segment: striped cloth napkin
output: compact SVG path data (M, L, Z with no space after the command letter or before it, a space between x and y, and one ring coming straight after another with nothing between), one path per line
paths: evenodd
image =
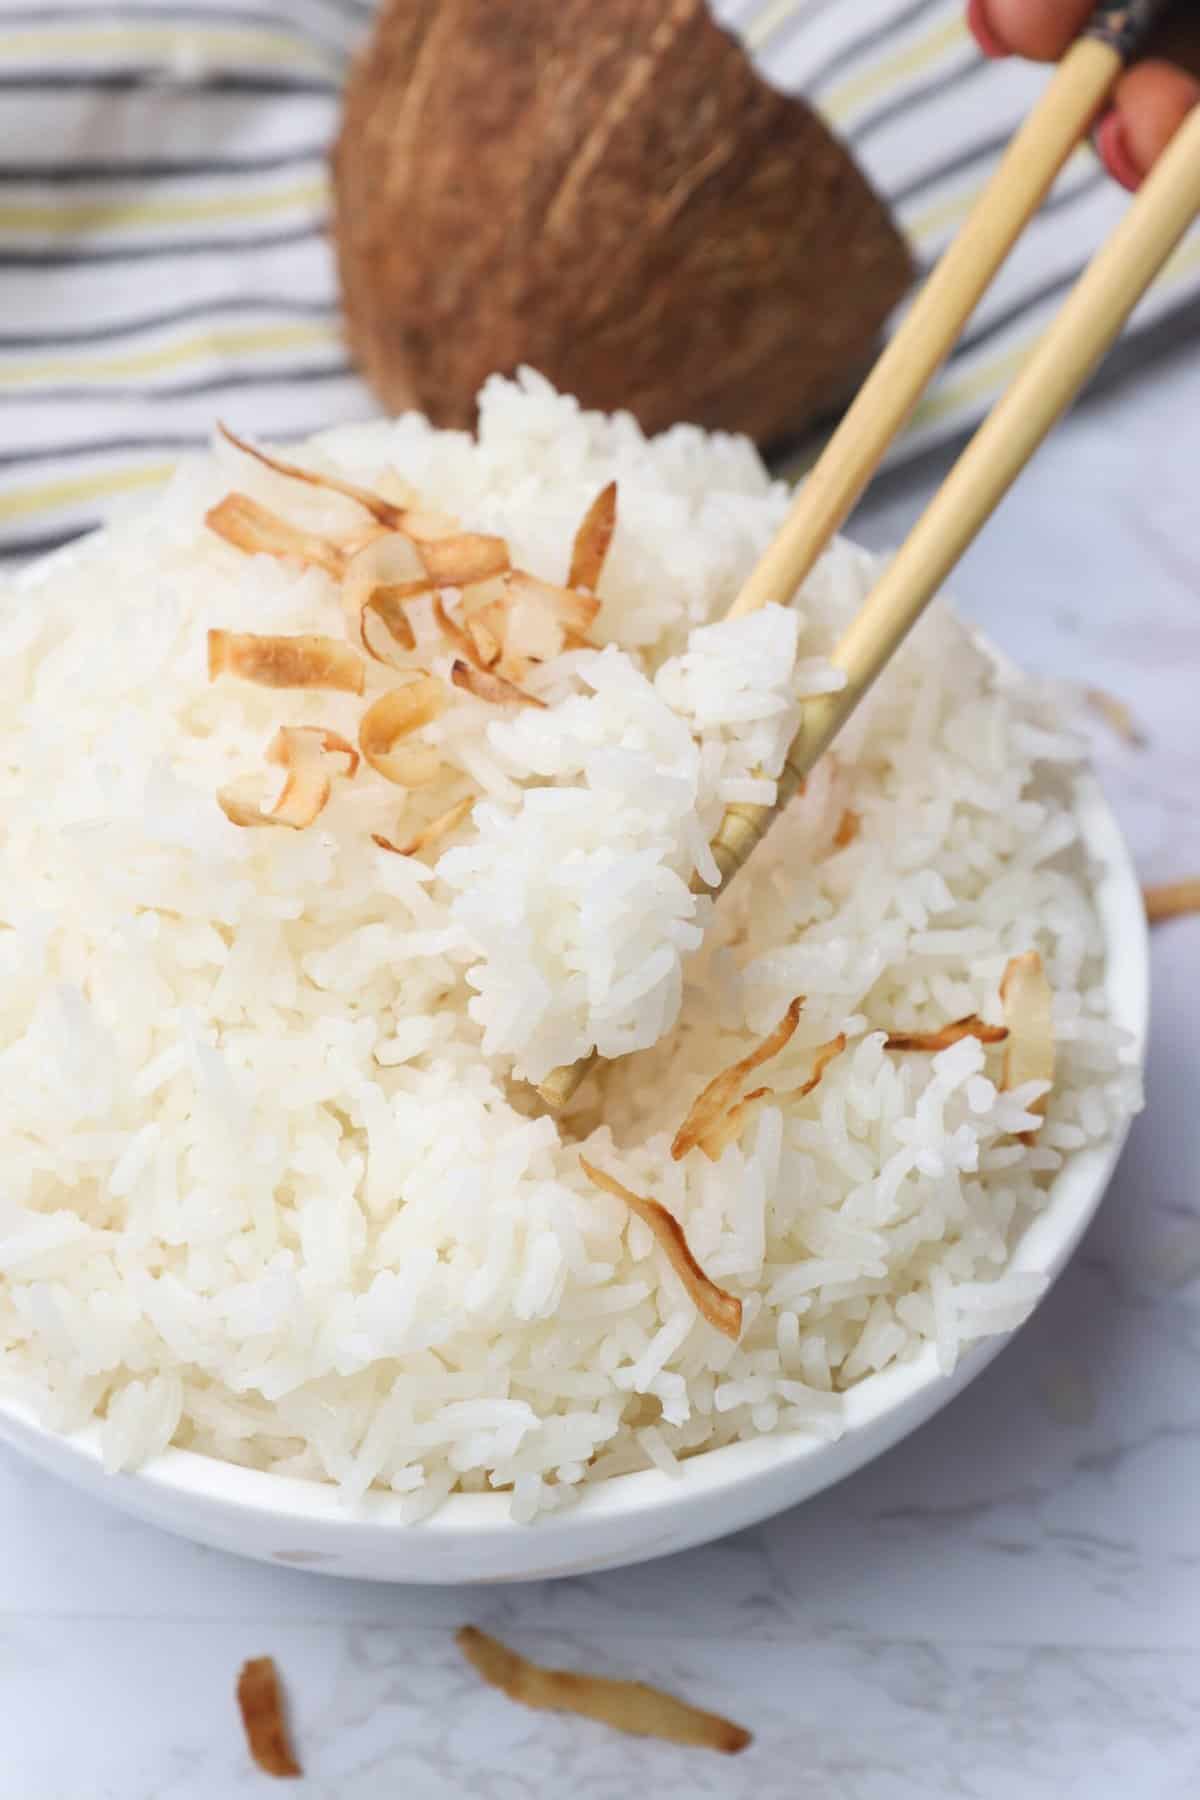
M92 525L112 502L161 480L179 455L205 443L216 415L259 435L287 437L371 413L374 403L351 369L339 337L324 166L346 63L370 22L368 0L67 0L24 6L0 0L0 554L24 557ZM963 0L715 0L719 18L740 33L767 77L817 103L894 206L923 263L931 262L953 232L1045 77L1017 64L986 65L962 26ZM907 455L964 429L985 410L1125 202L1082 150L983 307L896 454ZM1200 239L1190 240L1138 315L1141 329L1200 296Z

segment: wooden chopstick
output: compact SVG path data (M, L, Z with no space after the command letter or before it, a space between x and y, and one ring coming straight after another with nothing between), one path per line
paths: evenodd
M831 662L847 676L843 689L805 702L773 806L740 806L729 808L713 849L725 885L839 731L1060 417L1067 411L1121 331L1135 307L1200 213L1200 106L1185 121L1120 224L1094 258L1015 379L957 461L941 487L832 653Z
M800 490L782 529L740 590L728 616L737 618L771 601L786 605L848 517L1004 261L1094 119L1165 0L1144 0L1138 6L1110 1L1098 7L1086 29L1059 64L1042 97L1021 126L967 218L864 383Z
M1137 303L1200 213L1200 106L1183 125L1110 239L1095 257L1016 378L967 447L832 654L831 662L847 676L842 690L807 700L771 806L740 804L729 807L712 847L724 888L796 791L907 635L930 600L1114 342ZM566 1104L596 1058L555 1069L536 1090L549 1107Z

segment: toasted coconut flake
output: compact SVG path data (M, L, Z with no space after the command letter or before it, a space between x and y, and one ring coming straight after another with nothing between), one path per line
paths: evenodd
M793 999L779 1024L754 1051L715 1077L699 1094L675 1136L671 1149L673 1160L680 1160L706 1137L715 1125L729 1110L743 1081L759 1067L779 1053L787 1044L795 1032L804 1002L803 995Z
M518 570L510 575L507 584L507 596L512 603L523 603L544 612L556 620L563 629L586 634L600 611L601 603L594 595L580 591L573 587L558 587Z
M1115 695L1101 688L1091 687L1085 689L1084 698L1089 708L1105 721L1110 729L1122 742L1133 748L1145 747L1147 739L1127 703Z
M844 809L833 837L833 843L836 848L844 848L853 843L861 831L861 815L852 809Z
M399 744L387 759L387 776L398 785L411 789L429 785L437 780L443 774L444 766L437 750L431 746L420 744L411 745Z
M321 635L269 636L212 629L208 631L208 671L210 681L226 674L269 688L329 689L359 694L363 691L365 671L362 661L346 643Z
M295 830L304 829L318 816L330 794L330 782L317 771L308 771L301 782L295 785L287 809L281 810L278 802L270 806L262 805L262 781L254 777L218 788L216 795L218 804L228 820L241 828L283 827Z
M272 804L264 807L257 797L257 781L254 795L241 783L219 789L217 802L233 824L243 827L283 826L299 830L311 825L327 803L331 790L331 774L354 775L358 766L359 754L343 736L326 728L282 726L266 750L266 760L287 770L285 783Z
M345 563L345 551L331 540L295 527L244 494L234 492L210 509L205 516L207 526L231 545L249 554L262 554L320 567L336 579L340 577Z
M1055 1073L1055 1049L1052 1012L1053 994L1038 951L1029 951L1010 959L1000 985L1000 995L1008 1028L1008 1035L1001 1086L1006 1091L1033 1081L1053 1082ZM1044 1097L1034 1103L1030 1110L1044 1113ZM1036 1133L1032 1131L1020 1134L1022 1142L1031 1143Z
M473 533L458 533L454 536L418 540L419 552L426 571L432 581L442 586L461 587L484 580L504 572L510 567L508 545L499 537Z
M406 535L416 544L425 544L463 536L460 522L452 515L435 509L422 507L418 504L405 515L404 528Z
M516 1702L535 1709L574 1713L630 1734L731 1755L744 1750L752 1740L749 1732L726 1718L693 1707L671 1695L646 1684L547 1668L530 1662L494 1638L470 1625L460 1628L455 1638L464 1656L481 1678Z
M799 1088L784 1096L785 1102L805 1098L815 1090L820 1083L829 1065L846 1050L847 1040L845 1033L839 1033L835 1038L818 1047L814 1055L813 1070L809 1077Z
M429 591L425 584L416 581L376 588L360 617L360 634L364 647L373 659L393 667L406 666L400 659L404 653L411 653L415 648L415 635L407 610L408 602Z
M657 1201L637 1195L581 1157L583 1171L598 1187L626 1203L632 1212L646 1224L703 1317L720 1332L736 1342L741 1330L742 1304L740 1299L717 1286L704 1272L690 1250L683 1229L671 1213Z
M818 1047L814 1055L813 1071L808 1079L798 1088L778 1097L770 1087L761 1087L747 1095L716 1122L700 1141L700 1147L711 1161L719 1161L726 1148L739 1137L750 1115L765 1101L778 1098L780 1104L786 1106L809 1096L820 1083L829 1064L846 1049L847 1040L844 1033L839 1033L837 1037Z
M506 571L486 579L466 584L460 589L464 616L475 615L495 602L506 602L510 577L510 572Z
M357 752L338 734L317 729L281 727L266 751L267 761L283 766L287 772L283 788L270 811L272 820L302 829L311 824L328 801L331 790L330 773L326 763L341 759L345 773L351 773L358 763Z
M443 596L439 593L434 595L433 606L435 620L439 628L467 662L475 662L476 652L472 639L465 627L453 618L447 609Z
M584 588L595 591L615 528L617 515L617 483L611 480L600 492L590 506L576 533L573 545L568 581L570 588Z
M988 1025L976 1015L969 1015L935 1030L923 1032L899 1032L888 1034L885 1049L902 1052L939 1052L972 1035L985 1045L994 1045L1005 1041L1009 1034L1007 1028Z
M481 614L473 614L467 619L466 628L473 648L473 659L481 668L488 669L494 666L500 658L502 646L501 640L493 631L490 625Z
M394 538L398 535L373 521L354 531L344 535L339 534L336 541L344 559L343 568L348 561L370 545L381 540Z
M303 1772L295 1757L288 1735L277 1669L273 1657L261 1657L246 1661L240 1672L237 1685L237 1700L250 1753L260 1770L276 1778L299 1778Z
M768 1086L762 1086L748 1094L717 1119L699 1140L699 1147L711 1161L718 1162L728 1147L737 1140L749 1119L763 1101L773 1097L773 1091Z
M372 592L378 587L418 581L422 591L427 591L432 585L416 549L404 534L396 532L375 532L347 562L344 580L346 604L364 605Z
M446 696L443 685L433 676L420 675L415 681L389 690L370 706L359 724L359 746L367 762L389 780L406 787L425 785L436 778L442 767L437 751L427 744L407 745L402 741L438 717L444 708Z
M396 532L375 535L346 561L342 584L342 607L351 641L378 661L394 664L396 651L411 651L416 641L404 608L405 601L429 591L432 585L412 544Z
M497 668L507 678L520 683L531 664L549 661L563 652L569 641L577 648L591 643L586 634L601 605L594 596L540 581L522 571L515 571L507 581L502 606L493 610L489 622L501 642L502 654Z
M433 846L458 827L470 813L475 803L475 796L465 797L439 816L432 820L413 836L402 843L395 843L379 834L372 834L373 840L381 849L397 854L407 856L416 854Z
M363 506L380 525L390 530L397 530L403 526L407 509L393 504L379 494L351 483L302 467L273 456L237 436L222 423L218 423L218 429L223 437L237 449L279 475L341 495Z
M460 659L452 664L451 679L454 686L483 701L496 705L516 704L545 708L545 702L521 689L503 677L489 670L484 670Z
M519 682L524 679L532 665L552 660L562 652L565 642L564 628L552 612L543 606L519 598L504 610L499 672L509 679Z
M285 726L279 727L266 752L267 761L290 770L298 769L304 762L317 762L331 772L351 778L356 774L360 759L358 751L343 735L328 728L316 726Z
M493 667L500 659L510 630L511 606L508 600L506 582L501 578L472 586L463 593L464 624L474 653L472 658L480 667Z
M394 466L388 465L377 479L375 490L382 498L407 512L416 511L420 506L420 493Z
M1172 883L1149 886L1144 889L1144 899L1147 917L1151 924L1200 913L1200 877Z

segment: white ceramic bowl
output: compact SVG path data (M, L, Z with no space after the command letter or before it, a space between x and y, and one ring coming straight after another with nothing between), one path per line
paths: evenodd
M783 1433L706 1453L685 1462L677 1478L647 1470L591 1487L573 1507L526 1527L512 1524L504 1495L454 1495L431 1520L413 1527L399 1523L395 1497L373 1494L351 1512L329 1486L245 1469L174 1448L135 1473L110 1476L103 1471L95 1427L67 1437L44 1430L30 1411L11 1402L0 1404L0 1438L40 1465L128 1512L189 1538L239 1554L342 1576L415 1583L463 1583L543 1578L620 1566L677 1551L746 1526L819 1492L862 1466L923 1423L972 1380L1008 1340L1003 1335L972 1346L949 1378L939 1375L932 1345L912 1362L866 1379L847 1395L847 1429L835 1444ZM1080 783L1080 828L1099 874L1095 894L1107 945L1105 981L1113 1017L1134 1039L1139 1065L1144 1059L1150 990L1147 933L1140 890L1123 837L1096 783L1089 776ZM1029 1225L1015 1248L1012 1268L1057 1277L1098 1209L1125 1135L1105 1147L1074 1153L1054 1182L1046 1209Z

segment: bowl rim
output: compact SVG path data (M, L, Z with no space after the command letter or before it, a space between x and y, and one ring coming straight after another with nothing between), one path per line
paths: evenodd
M924 1419L953 1397L1015 1334L1003 1332L964 1348L954 1375L942 1375L933 1343L927 1342L911 1361L868 1376L845 1394L845 1425L837 1439L803 1431L780 1431L699 1453L683 1460L675 1475L648 1468L584 1486L568 1509L550 1514L556 1538L584 1533L592 1521L637 1515L640 1524L664 1523L684 1505L730 1496L767 1474L799 1466L873 1429L875 1439L858 1463L841 1455L843 1475L895 1439L886 1437L885 1419L917 1409ZM172 1501L206 1504L249 1517L351 1531L364 1525L405 1529L405 1497L373 1490L349 1507L337 1485L252 1468L172 1446L118 1479L162 1499L163 1514ZM1072 772L1075 814L1084 846L1097 875L1093 892L1105 944L1104 980L1113 1021L1129 1034L1128 1066L1144 1069L1148 1034L1150 981L1149 935L1141 891L1124 835L1089 763ZM1047 1205L1029 1221L1018 1239L1006 1272L1044 1274L1048 1289L1063 1269L1099 1207L1133 1121L1128 1118L1109 1141L1071 1153L1047 1191ZM509 1536L514 1528L507 1493L451 1493L418 1528L442 1541L490 1541ZM98 1476L104 1471L98 1422L66 1434L47 1427L30 1404L0 1394L0 1417L15 1426L26 1443L71 1451ZM103 528L36 560L17 573L9 591L21 592L36 585L105 535ZM970 634L994 661L1002 680L1025 679L1014 663L968 623Z

